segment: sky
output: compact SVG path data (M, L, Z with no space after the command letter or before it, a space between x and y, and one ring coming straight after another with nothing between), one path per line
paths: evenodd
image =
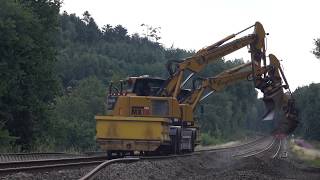
M82 16L83 12L87 10L95 20L99 27L109 24L114 26L120 24L128 29L129 34L137 33L142 34L143 29L140 25L143 23L155 27L161 27L161 31L160 35L162 38L159 42L166 47L170 47L181 48L191 50L196 50L209 45L229 35L237 32L247 27L252 25L257 21L261 22L269 36L267 36L267 54L271 53L277 56L281 61L284 71L289 83L291 90L313 83L320 83L320 59L317 59L311 52L314 48L314 39L320 38L320 26L318 12L320 5L320 0L240 0L160 0L92 0L88 1L82 0L64 0L61 11L65 11ZM241 58L246 61L251 59L246 47L225 57L225 59L230 60L237 58ZM253 30L249 30L237 37L241 37L253 32Z

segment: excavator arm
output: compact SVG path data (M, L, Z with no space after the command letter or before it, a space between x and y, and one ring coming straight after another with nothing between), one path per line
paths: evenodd
M253 75L251 67L252 63L246 63L228 70L224 71L216 76L215 77L205 78L199 78L194 80L193 83L193 89L190 96L189 96L181 101L182 104L191 104L193 109L194 110L199 102L200 101L207 97L213 92L221 91L224 88L237 82L244 80L251 80L253 79ZM267 73L270 68L266 67L259 67L256 63L255 65L255 72L256 76L263 75L261 74ZM211 91L207 94L203 96L204 93L206 89L210 89Z
M222 72L215 77L195 79L193 83L193 91L189 97L181 101L182 104L190 104L194 111L198 103L214 92L223 90L223 88L240 81L245 80L254 80L256 88L260 89L264 95L263 100L265 104L267 111L263 117L263 120L277 120L278 124L278 128L275 130L279 133L291 133L296 127L298 123L297 118L297 111L295 108L294 100L291 93L286 79L278 59L272 54L269 55L270 64L266 66L262 66L255 62L254 64L254 68L250 68L252 64L251 63L247 63ZM210 89L211 91L205 95L203 95L206 89ZM285 117L280 117L282 113ZM285 84L281 84L283 80Z
M207 47L200 50L194 55L182 61L169 61L167 64L167 68L169 72L170 76L167 80L163 87L160 89L159 94L161 96L168 96L177 97L180 91L181 86L194 74L199 72L205 68L208 64L216 61L224 56L249 45L252 60L260 65L262 59L265 61L265 41L264 43L265 36L265 32L263 27L261 23L257 22L253 25L235 34L233 34L217 42L212 45ZM237 39L229 42L228 41L235 37L239 34L252 27L254 27L254 33ZM191 75L183 82L184 75L186 71L190 71Z

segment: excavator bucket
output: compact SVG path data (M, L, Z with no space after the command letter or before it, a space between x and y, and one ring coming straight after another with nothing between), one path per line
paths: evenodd
M267 110L262 119L263 121L267 121L274 120L275 116L275 104L273 100L272 99L268 99L264 98L263 100L266 108Z
M283 92L282 88L279 88L279 89L272 93L273 94L266 95L263 99L265 106L267 110L262 119L264 121L268 121L273 120L276 126L273 132L276 134L289 134L293 132L296 128L298 124L298 115L297 111L294 106L294 101L292 98L292 96Z
M266 109L267 110L262 119L262 120L267 121L271 120L275 120L279 114L279 113L281 110L281 106L283 98L283 93L282 89L280 89L270 95L264 97L263 99Z

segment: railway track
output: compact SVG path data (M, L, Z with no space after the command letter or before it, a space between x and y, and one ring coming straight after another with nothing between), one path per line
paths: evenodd
M116 163L131 163L144 160L150 160L165 159L169 159L174 158L191 156L200 155L207 152L214 152L236 150L234 149L239 150L245 148L251 148L264 141L270 137L262 137L264 138L259 138L250 142L234 146L228 147L219 148L204 150L199 150L192 153L184 154L173 155L161 156L143 156L139 157L130 156L106 161L96 167L91 171L81 178L79 179L82 180L86 180L93 179L101 170L110 165Z
M89 155L85 154L75 154L59 152L54 152L56 153L1 153L0 156L0 163L6 162L19 161L27 161L43 159L51 159L64 158L81 157L85 157Z
M273 159L278 157L280 153L282 145L282 140L280 139L275 138L271 138L268 142L262 143L254 148L251 148L245 151L243 151L233 155L233 157L242 158L256 157L271 158Z
M107 159L107 156L93 156L91 157L81 157L65 158L49 159L33 160L21 161L1 162L0 165L0 175L9 174L20 172L35 172L45 170L59 169L70 168L74 168L84 166L101 164L103 162Z
M199 150L193 153L175 155L159 156L129 156L122 158L107 160L109 158L105 155L93 156L94 152L86 157L71 157L63 158L64 155L57 154L60 158L48 159L44 159L16 161L6 162L0 162L0 175L6 174L10 174L20 172L35 172L51 170L62 169L68 169L82 167L91 165L96 165L98 166L81 179L90 179L102 169L107 166L111 164L118 163L128 163L145 160L149 160L166 159L182 157L200 155L207 152L226 152L228 153L236 151L242 151L259 146L267 141L269 141L270 137L262 137L264 138L259 138L250 142L234 146L204 150ZM41 157L40 152L37 157ZM52 156L56 155L53 152Z

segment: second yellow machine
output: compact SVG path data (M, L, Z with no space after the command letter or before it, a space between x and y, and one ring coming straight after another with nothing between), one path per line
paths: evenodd
M226 86L240 80L252 80L257 88L264 94L264 101L268 111L264 117L267 120L273 120L279 111L285 114L285 118L278 120L277 125L277 129L273 132L289 134L297 127L297 112L294 106L294 102L286 79L281 68L278 59L273 55L269 55L269 60L267 64L265 48L265 32L262 25L257 21L255 24L244 30L229 36L217 42L212 45L200 50L193 56L181 61L170 61L167 66L170 75L168 79L152 78L148 76L130 77L125 80L120 82L120 86L116 87L111 83L109 87L106 103L107 114L102 116L96 116L96 139L101 148L107 151L110 156L115 153L124 155L128 153L133 154L136 150L143 154L158 153L173 153L190 152L194 151L195 146L199 144L199 128L194 117L194 112L198 103L209 95L215 91L219 91ZM251 62L223 72L214 77L204 79L200 85L191 90L183 89L185 83L209 64L221 58L226 55L249 45L249 51L251 55ZM253 33L231 41L235 36L252 27L255 29ZM206 88L211 90L208 94L204 94Z

